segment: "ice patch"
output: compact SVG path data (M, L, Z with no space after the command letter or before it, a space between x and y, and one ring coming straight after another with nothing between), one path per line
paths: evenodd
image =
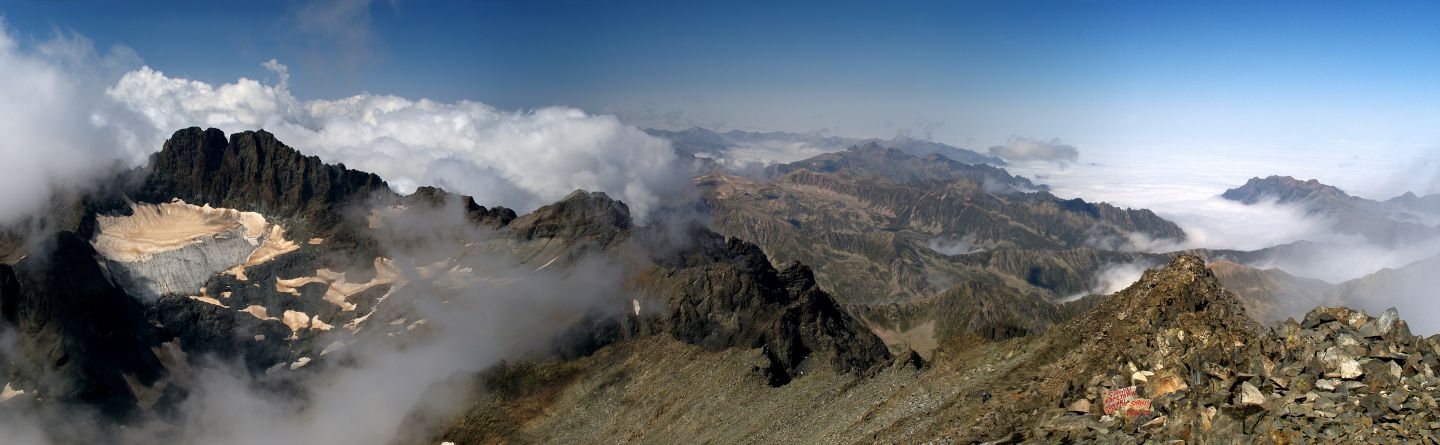
M12 383L8 382L3 389L0 389L0 402L6 401L19 396L25 395L27 391L13 388Z
M131 204L132 215L122 216L97 215L98 232L93 243L97 251L108 259L119 261L145 261L155 254L176 250L189 245L239 229L244 238L252 241L263 235L266 224L264 217L257 213L205 206L196 206L177 200L169 203L157 204Z
M268 315L268 310L264 307L257 305L251 305L239 311L242 312L247 313L263 321L273 321L278 319Z

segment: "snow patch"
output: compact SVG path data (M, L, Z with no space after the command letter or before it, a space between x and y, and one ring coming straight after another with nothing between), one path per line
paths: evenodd
M242 312L247 313L263 321L274 321L279 319L269 316L268 311L265 307L257 305L251 305L239 311Z
M122 216L97 215L98 232L93 243L97 251L109 259L119 261L141 261L149 259L154 254L176 250L189 245L239 229L247 240L253 241L263 235L266 224L265 218L258 213L206 206L197 206L178 200L169 203L157 204L131 204L132 215Z
M285 238L285 229L278 225L273 225L270 229L262 244L241 264L229 269L225 273L235 276L240 282L248 279L244 272L247 268L267 262L279 256L299 249L299 245Z
M553 258L547 262L536 269L538 271L546 269L548 267L561 257L558 255Z
M347 301L350 297L378 286L385 285L393 285L401 279L401 274L387 258L376 258L374 263L375 277L365 283L353 283L348 281L346 273L333 271L329 269L320 269L316 271L316 275L311 277L300 277L289 279L276 279L276 291L292 294L297 297L301 295L298 289L308 284L315 283L326 285L327 289L322 298L326 301L336 305L343 311L354 311L358 305Z
M200 296L189 296L190 299L201 302L217 306L228 309L230 307L222 303L218 300L212 297L202 295Z
M0 389L0 402L6 401L19 396L25 395L26 391L11 387L13 382L7 382L3 389Z
M281 322L291 329L293 331L297 331L309 327L311 318L309 315L302 312L291 310L286 310L282 315Z

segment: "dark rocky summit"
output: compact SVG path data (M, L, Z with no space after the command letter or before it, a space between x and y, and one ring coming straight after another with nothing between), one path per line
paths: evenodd
M523 239L560 238L575 241L583 239L595 241L602 246L611 244L632 228L628 206L609 197L603 192L574 191L556 203L542 207L531 213L515 219L508 228L510 232Z
M389 194L389 189L384 180L374 174L347 169L343 164L329 165L314 156L306 156L278 141L272 134L262 130L237 133L228 137L218 129L203 130L194 127L177 131L167 140L163 149L150 158L148 182L136 194L139 201L164 202L177 198L190 203L258 212L271 217L293 219L313 228L328 228L338 224L343 206L360 199L371 198L373 193Z
M772 385L783 385L793 378L802 361L813 355L827 362L837 372L865 372L891 359L883 342L842 308L829 294L819 288L810 269L798 263L777 271L757 246L734 238L721 241L718 235L708 234L698 242L707 246L697 250L710 254L690 255L682 267L656 269L637 278L638 291L662 298L662 312L640 323L657 323L660 329L685 342L715 349L733 347L763 347L769 363L762 367Z

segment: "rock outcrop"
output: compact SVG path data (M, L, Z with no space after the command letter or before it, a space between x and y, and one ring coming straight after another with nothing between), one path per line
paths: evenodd
M3 315L3 329L12 330L19 336L20 361L13 366L27 390L47 399L94 407L111 416L124 417L136 410L135 386L150 387L166 373L155 351L166 338L165 333L146 322L141 304L113 285L106 271L95 259L96 254L89 244L73 233L59 232L42 243L39 249L12 268L0 264L0 311Z
M1269 330L1258 330L1233 295L1222 289L1197 257L1183 256L1090 312L1046 334L1064 336L1088 335L1092 338L1075 344L1051 343L1072 349L1051 366L1073 379L1051 409L1028 427L1017 428L1017 435L1036 441L1135 443L1175 440L1204 443L1339 443L1354 442L1385 443L1434 439L1439 419L1435 413L1440 390L1434 370L1440 363L1440 342L1414 336L1392 308L1377 317L1346 308L1316 308L1301 321L1288 320Z
M504 230L520 241L518 251L527 252L538 246L546 253L538 256L549 265L556 261L544 258L571 258L600 254L624 261L638 253L647 258L630 285L635 298L619 302L624 319L599 320L583 326L590 331L575 333L586 345L581 351L593 350L626 336L660 334L712 349L739 348L764 348L767 363L756 366L775 385L783 385L795 377L803 362L812 357L840 373L862 373L891 360L883 342L847 312L816 283L812 269L797 263L779 271L756 245L734 238L726 238L694 224L682 235L673 234L660 227L633 228L626 205L601 193L577 191L560 201L513 220ZM684 238L677 247L675 237Z

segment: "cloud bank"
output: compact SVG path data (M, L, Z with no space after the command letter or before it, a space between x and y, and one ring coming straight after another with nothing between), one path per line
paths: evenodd
M1142 153L1130 152L1101 155L1099 162L1078 164L1061 169L1051 164L1007 165L1009 170L1049 185L1055 195L1107 202L1125 207L1147 208L1182 227L1188 238L1180 243L1133 237L1112 248L1153 252L1163 252L1195 248L1255 250L1306 240L1315 245L1312 255L1277 258L1251 266L1279 268L1296 275L1337 283L1388 268L1396 268L1440 253L1440 238L1398 246L1379 246L1355 236L1337 233L1335 220L1294 205L1263 201L1249 205L1220 198L1222 191L1244 184L1249 177L1289 174L1321 178L1322 182L1371 182L1379 184L1399 170L1390 159L1377 159L1363 163L1349 157L1327 158L1320 154L1298 163L1292 156L1280 157L1238 154L1228 155L1155 150Z
M82 185L75 178L90 177L119 161L131 161L141 158L147 151L139 149L137 133L133 130L143 119L103 97L104 85L138 64L138 58L129 49L118 47L103 54L97 53L90 41L77 34L57 32L48 39L32 45L23 45L8 30L4 22L0 20L0 105L0 159L0 223L37 210L48 202L50 193L58 189Z
M58 32L49 39L25 46L0 24L0 130L0 155L7 161L0 165L0 223L40 209L55 189L81 185L104 168L141 166L174 130L194 126L219 128L229 133L263 128L304 153L382 175L400 192L407 193L422 185L435 185L472 196L487 206L501 205L525 212L554 201L577 189L602 191L625 201L642 222L664 197L689 191L688 171L679 167L669 142L651 136L608 115L592 115L568 106L506 112L476 101L441 102L367 93L335 100L300 100L289 90L288 67L272 60L262 65L279 78L273 85L246 78L218 85L170 76L142 64L132 50L120 46L101 55L83 35Z
M1009 139L1005 145L989 147L990 154L1012 162L1037 161L1048 162L1061 165L1066 165L1076 162L1079 156L1078 148L1068 144L1057 138L1045 141L1023 137L1014 136Z

